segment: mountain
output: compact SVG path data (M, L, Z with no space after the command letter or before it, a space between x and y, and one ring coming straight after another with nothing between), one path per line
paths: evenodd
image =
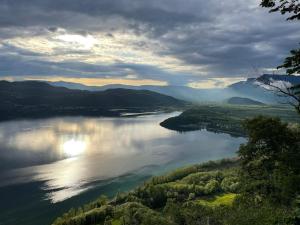
M99 91L104 90L96 86L89 86L78 83L69 82L61 81L54 82L46 81L41 80L40 82L46 82L52 86L61 87L65 87L69 89L85 90L92 91Z
M300 76L290 75L279 75L269 74L265 74L256 79L259 81L271 81L269 80L278 81L282 81L292 83L290 84L295 85L300 84Z
M51 85L53 86L60 87L65 87L69 89L87 90L90 91L104 91L110 89L125 89L138 90L142 90L141 86L136 86L117 84L112 84L101 86L90 86L78 83L61 81L49 82L51 81L40 81L42 82L46 82Z
M156 110L160 108L173 107L184 107L186 103L184 101L178 100L172 97L145 90L111 89L104 91L97 91L75 90L62 87L56 87L44 82L34 81L12 82L4 81L0 81L0 120L29 117L41 117L57 115L80 115L97 116L101 115L106 116L119 116L121 112L115 109L122 109L131 112L136 112Z
M88 86L76 83L66 82L61 81L57 82L47 82L54 86L62 87L66 87L72 89L86 90L93 91L100 91L119 88L123 88L135 90L147 90L170 96L182 100L196 103L211 102L218 102L223 101L227 98L233 97L235 93L230 90L220 89L198 89L185 86L158 86L150 85L134 86L118 84L114 84L101 86Z
M135 86L116 84L101 86L88 86L80 84L60 81L58 82L48 82L52 85L74 89L94 91L101 91L111 89L119 88L123 88L135 90L147 90L156 92L162 94L171 96L178 99L195 103L223 102L230 98L235 97L249 98L254 100L263 102L271 104L278 104L279 100L277 96L272 92L260 86L259 87L259 82L263 80L283 81L292 83L293 84L300 84L300 76L284 75L275 75L265 74L257 78L250 78L245 81L241 81L233 84L225 88L205 89L198 89L185 86L157 86L149 85Z
M261 85L261 83L266 82L277 82L279 81L291 83L293 85L295 85L300 84L300 76L286 75L281 75L265 74L257 78L249 78L245 81L241 81L233 84L227 87L227 89L232 91L236 93L237 95L235 96L250 98L259 101L273 104L277 104L282 101L274 92L266 89Z
M259 85L259 82L254 78L250 78L245 81L241 81L233 84L227 87L227 89L232 91L236 93L235 97L236 96L237 96L245 98L250 98L254 100L274 104L278 103L278 99L274 92L268 90Z
M257 101L247 98L237 97L233 97L229 99L228 99L227 103L237 105L265 105L265 104L259 101Z

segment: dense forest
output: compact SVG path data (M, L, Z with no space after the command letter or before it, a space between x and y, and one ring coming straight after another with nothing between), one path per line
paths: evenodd
M52 225L139 225L159 225L164 224L177 225L194 224L205 225L237 225L295 225L300 223L300 167L299 163L300 157L300 126L291 126L275 118L261 116L244 121L244 127L248 135L248 142L240 147L237 158L209 162L176 170L164 176L154 177L143 185L128 193L118 193L113 199L109 200L103 196L97 200L78 209L72 209L56 220Z

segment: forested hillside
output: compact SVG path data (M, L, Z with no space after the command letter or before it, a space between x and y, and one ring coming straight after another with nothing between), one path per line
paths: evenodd
M121 89L114 89L103 91L94 92L68 89L63 87L55 87L43 82L32 81L22 82L16 82L0 81L0 120L20 118L37 118L41 117L73 115L92 116L118 116L123 112L139 112L157 110L164 108L180 108L185 106L186 102L164 95L149 91Z

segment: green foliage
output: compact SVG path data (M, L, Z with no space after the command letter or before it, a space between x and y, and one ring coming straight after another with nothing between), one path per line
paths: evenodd
M123 205L117 210L121 210L122 214L122 215L119 220L120 220L122 225L133 225L137 224L144 225L159 225L163 224L167 225L171 225L175 224L171 221L165 218L159 213L149 208L137 203L127 203Z
M143 185L128 193L118 193L112 201L108 202L105 197L100 197L99 199L76 210L72 209L54 222L53 225L94 225L98 224L109 225L127 225L142 224L146 225L159 224L184 224L188 221L192 222L191 215L194 207L190 208L190 204L198 205L198 209L202 208L211 213L211 209L203 207L201 204L197 203L201 198L212 199L214 194L221 194L226 192L221 188L222 181L224 189L229 190L230 182L223 182L224 178L231 177L235 182L237 179L237 174L235 168L238 164L236 159L226 159L218 161L213 161L180 169L164 176L156 177ZM224 197L219 196L213 201L220 202L225 201ZM203 213L197 210L197 213L193 216L198 219ZM223 196L232 196L229 194Z
M284 62L283 65L282 65L277 68L287 68L287 73L290 74L300 73L300 47L299 49L295 49L290 51L291 55L292 56L287 57Z
M96 208L78 215L73 215L63 216L62 218L58 218L53 224L54 225L91 225L100 223L105 221L106 217L108 217L112 216L113 210L112 206L107 205L105 206L101 206L100 208Z
M73 207L66 213L61 217L57 218L53 225L68 225L66 224L75 225L80 225L93 224L94 221L102 221L104 220L106 215L110 215L112 212L112 207L107 205L108 201L107 197L103 196L100 196L97 200L78 208L76 211Z
M242 191L250 195L254 195L259 199L267 198L278 203L289 203L292 201L299 191L300 181L300 166L299 162L300 158L300 137L299 132L289 128L287 124L283 123L276 118L260 117L245 121L245 127L249 135L249 139L246 145L241 145L238 153L240 157L241 163Z
M287 13L292 14L286 19L291 20L300 20L300 3L296 0L262 0L261 5L262 7L271 8L270 12L279 12L284 15L285 14Z
M224 177L222 172L218 171L213 171L211 172L200 172L191 174L182 179L182 180L184 183L193 184L204 186L206 184L208 184L208 181L215 180L221 181L223 178Z
M237 196L237 194L231 193L227 193L229 194L224 194L217 196L212 197L214 198L205 199L201 199L197 202L203 205L211 207L227 206L231 206L236 198Z
M214 193L218 191L219 191L220 187L219 182L216 180L213 179L209 181L205 186L205 193L209 194Z
M242 199L237 201L230 207L219 208L218 217L221 224L228 225L236 224L241 225L291 225L295 223L290 218L292 214L287 208L281 207L274 207L274 205L267 202L263 202L259 204L255 202L250 198Z
M120 219L115 219L111 221L111 225L122 225L122 223Z
M222 180L221 185L221 189L225 191L226 192L237 192L239 188L240 185L239 180L237 176L227 176Z
M155 185L156 184L160 184L175 181L184 177L192 173L199 171L199 167L196 165L194 166L188 167L175 170L169 174L164 176L156 177L152 178L152 179L150 182Z

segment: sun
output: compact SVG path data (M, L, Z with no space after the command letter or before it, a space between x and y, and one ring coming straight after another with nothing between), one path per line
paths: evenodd
M97 41L96 40L93 36L89 35L83 36L84 35L72 34L63 34L65 35L60 35L54 38L56 39L64 42L64 43L69 45L69 47L73 47L72 46L77 48L79 47L85 49L90 49L95 45Z
M66 156L71 157L75 157L80 155L83 154L86 148L86 143L84 141L72 139L63 143L63 152L64 152Z

